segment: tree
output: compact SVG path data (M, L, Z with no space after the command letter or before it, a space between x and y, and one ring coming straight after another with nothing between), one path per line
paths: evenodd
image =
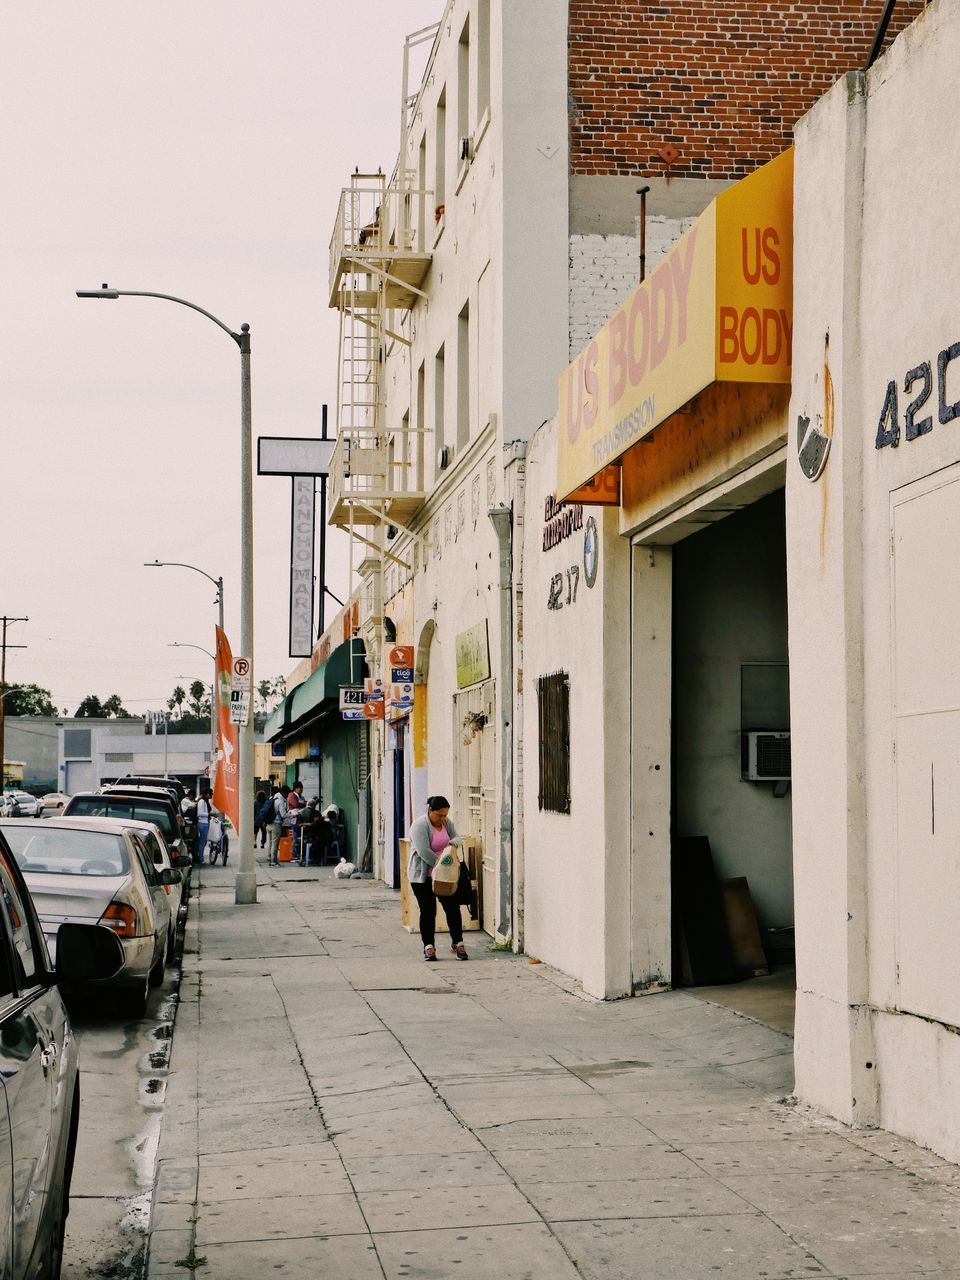
M172 695L172 699L177 708L179 717L182 718L183 712L183 704L186 699L186 692L183 687L178 685L174 690Z
M5 714L9 716L57 716L57 710L52 702L50 692L34 684L10 684L5 690L3 696L3 706Z
M103 707L99 698L95 695L87 695L80 704L74 714L78 718L103 718Z
M195 680L189 685L190 708L194 717L199 718L209 713L209 703L207 699L207 687L202 680Z
M102 703L102 712L104 716L120 719L132 718L131 714L123 706L119 695L114 693Z
M261 709L264 713L269 710L271 701L275 699L280 700L285 694L285 679L282 675L271 679L265 679L258 682L257 689L257 694L261 704Z

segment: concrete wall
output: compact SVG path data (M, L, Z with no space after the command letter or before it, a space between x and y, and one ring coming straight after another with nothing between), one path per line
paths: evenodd
M526 951L578 979L589 994L611 998L631 992L630 921L628 653L629 547L616 533L616 512L582 508L583 526L547 550L543 550L544 502L556 489L556 420L538 430L527 452L523 560L523 644L517 660L521 665L524 798L524 898ZM539 810L537 678L558 671L569 674L571 807L569 815ZM583 557L586 526L591 517L595 522L600 556L594 586L589 586Z
M794 464L788 470L788 507L798 962L797 1087L800 1096L842 1117L893 1129L960 1159L960 1011L954 978L960 951L953 907L960 892L960 814L953 798L960 742L954 649L960 602L953 570L960 448L952 407L960 397L960 365L950 354L960 337L955 304L960 213L952 188L960 154L956 130L930 130L917 151L916 120L950 120L960 37L956 6L939 2L906 31L867 77L849 77L802 120L797 136L794 379L791 415L830 430L830 379L836 406L832 447L822 479L811 484ZM899 441L877 449L877 423L896 392ZM925 430L908 439L906 406L924 391L924 361L930 368L930 394L914 413ZM891 176L911 163L908 206L892 199Z
M5 716L4 721L4 755L7 762L20 761L24 763L22 781L17 783L18 787L37 793L59 789L62 776L58 771L58 721L51 717L23 717Z
M741 663L787 663L786 573L783 494L772 495L679 543L674 550L674 742L675 828L679 836L707 835L719 877L747 876L761 928L793 925L790 795L774 797L772 783L754 783L741 780ZM778 724L767 718L762 727L789 729L787 708Z

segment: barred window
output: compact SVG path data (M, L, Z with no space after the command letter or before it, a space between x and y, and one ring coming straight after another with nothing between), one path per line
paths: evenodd
M570 813L570 788L569 677L565 671L539 677L537 687L539 730L539 809L559 813Z

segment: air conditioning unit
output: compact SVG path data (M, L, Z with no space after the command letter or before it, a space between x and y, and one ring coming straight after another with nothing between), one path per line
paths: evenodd
M459 158L461 162L471 161L473 157L472 138L470 135L465 135L459 138L458 149Z
M791 736L789 731L753 731L742 734L742 779L752 781L788 781L791 777Z

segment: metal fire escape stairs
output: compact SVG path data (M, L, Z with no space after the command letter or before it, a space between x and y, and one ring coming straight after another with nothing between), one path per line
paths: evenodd
M355 172L342 192L330 246L329 305L339 311L337 410L337 441L331 463L329 523L350 533L350 579L352 583L357 545L366 549L361 559L377 561L367 610L376 634L371 637L378 649L382 616L382 580L385 561L411 567L387 547L389 528L404 528L425 499L425 428L411 426L409 412L398 422L387 421L385 376L387 351L394 342L410 347L410 338L402 332L407 315L418 301L429 297L423 286L433 258L426 241L433 228L433 211L418 171L407 167L408 136L420 94L407 92L411 50L437 37L438 23L407 36L404 49L400 152L393 176Z

